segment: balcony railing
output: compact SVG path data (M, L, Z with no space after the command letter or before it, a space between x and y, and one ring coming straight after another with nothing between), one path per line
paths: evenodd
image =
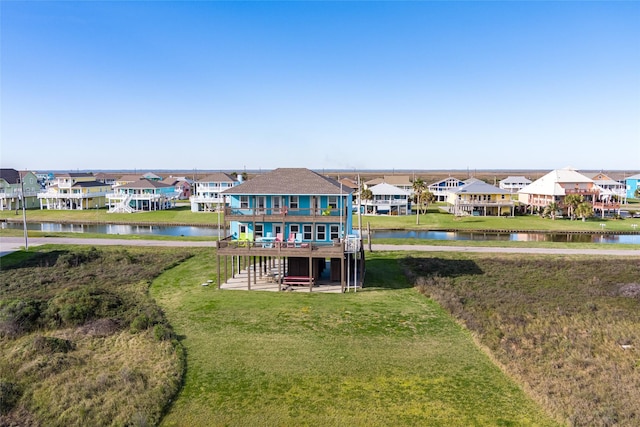
M224 211L226 217L243 217L247 218L254 217L277 217L281 218L288 217L340 217L341 215L340 210L335 208L300 208L294 209L286 207L278 208L248 208L226 207ZM343 211L342 216L346 216Z

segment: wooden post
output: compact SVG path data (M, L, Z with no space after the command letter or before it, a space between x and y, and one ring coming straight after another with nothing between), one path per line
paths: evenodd
M368 248L369 252L372 252L371 237L371 235L370 222L367 222L367 240ZM360 237L361 239L361 236Z
M341 265L341 285L342 293L346 292L345 291L345 252L344 254L345 245L344 240L341 244L342 248Z
M313 259L310 253L309 255L309 279L309 290L311 293L313 286Z
M278 283L278 287L280 292L282 290L281 286L282 282L282 274L281 270L282 264L282 259L281 257L277 257L278 269L278 278L277 276Z
M227 268L228 266L228 262L227 255L225 255L224 258L225 261L224 266L224 278L225 284L228 279L228 272Z
M249 267L247 264L247 274L248 286L248 290L251 290L251 272ZM243 257L245 262L246 264L247 262L247 261L246 257Z
M220 281L221 276L221 272L220 259L221 259L220 255L217 255L217 279L218 289L220 289L221 285L221 279Z

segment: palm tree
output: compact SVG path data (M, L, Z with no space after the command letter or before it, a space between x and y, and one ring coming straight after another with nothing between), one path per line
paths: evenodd
M575 211L575 215L579 216L581 218L583 222L589 217L593 216L593 208L591 204L587 202L582 202L576 207Z
M568 210L568 215L569 215L571 219L575 219L575 210L579 204L580 204L585 201L584 200L583 196L578 194L570 194L566 196L565 195L564 202L566 206L567 204Z
M550 216L552 220L555 220L557 211L558 211L559 207L559 206L556 202L552 202L544 208L543 216Z
M359 198L361 202L364 200L371 200L373 199L373 195L372 191L363 184L362 183L361 188L359 194Z
M634 192L634 196L636 199L640 199L640 187L638 187Z
M416 178L413 182L413 191L415 196L416 206L416 224L419 224L419 217L421 210L421 206L423 199L423 194L426 188L424 181L420 178Z

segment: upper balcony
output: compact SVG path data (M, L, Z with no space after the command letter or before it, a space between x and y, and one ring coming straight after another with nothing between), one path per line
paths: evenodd
M294 209L286 207L280 208L245 208L225 207L224 212L225 219L230 221L249 222L290 222L294 221L299 222L341 223L347 215L346 210L341 213L340 209L332 208L302 208Z

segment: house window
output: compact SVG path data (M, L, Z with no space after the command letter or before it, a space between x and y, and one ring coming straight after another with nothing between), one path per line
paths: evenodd
M312 225L306 224L304 225L303 226L303 240L312 240Z
M263 237L264 234L263 233L264 228L263 224L255 224L255 236L256 238L261 237Z
M247 232L247 228L246 224L239 224L239 232L241 233L245 233Z
M328 207L332 209L337 209L338 205L338 197L336 196L329 196L328 199Z
M288 206L292 209L298 209L299 207L299 197L297 196L290 196L290 206Z
M289 235L291 235L296 234L300 232L300 226L297 224L290 224L289 227Z
M334 225L330 225L330 239L333 240L337 240L340 238L339 233L339 226L336 224L332 224Z
M326 239L326 225L316 225L316 240L319 241L325 241Z
M243 209L248 209L249 207L249 197L247 196L240 196L240 208Z

